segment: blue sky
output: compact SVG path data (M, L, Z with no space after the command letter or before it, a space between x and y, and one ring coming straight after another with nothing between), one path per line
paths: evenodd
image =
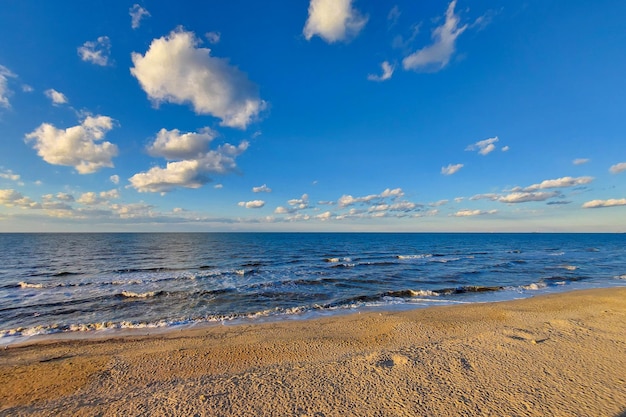
M625 2L621 1L409 1L347 0L132 2L62 2L18 0L2 2L0 20L0 231L613 231L626 232L626 140L624 127L626 56Z

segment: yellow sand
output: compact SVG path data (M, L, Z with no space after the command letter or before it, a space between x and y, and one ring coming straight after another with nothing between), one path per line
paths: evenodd
M611 288L545 296L510 302L443 307L396 313L370 313L303 321L249 325L217 326L150 336L114 338L106 340L57 341L0 350L0 415L79 415L133 416L137 415L226 416L618 416L626 413L626 288Z

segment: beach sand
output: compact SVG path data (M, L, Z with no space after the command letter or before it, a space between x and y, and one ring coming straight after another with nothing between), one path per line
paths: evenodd
M319 319L247 325L213 326L146 336L131 336L102 339L47 341L0 350L0 415L145 416L159 415L206 416L626 416L626 287L569 292L507 302L429 308L400 312L350 314Z

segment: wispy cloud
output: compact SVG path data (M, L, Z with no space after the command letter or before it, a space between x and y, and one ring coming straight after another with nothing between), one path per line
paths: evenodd
M96 65L103 66L109 65L109 60L111 48L110 39L106 36L101 36L95 41L87 41L81 46L77 48L78 54L83 61L90 62Z
M460 18L454 12L456 4L456 0L450 2L445 15L445 22L440 26L434 29L431 36L433 43L415 52L404 58L403 65L406 70L415 70L436 72L446 67L455 51L457 38L467 29L467 25L459 26Z
M9 96L11 92L8 87L8 78L14 78L17 76L6 67L0 64L0 107L10 108Z
M505 203L520 203L531 202L544 201L549 199L560 195L560 193L556 191L551 192L515 192L505 195L501 196L496 200Z
M391 78L394 72L394 66L393 66L387 61L385 61L381 63L382 73L381 75L373 74L369 74L367 78L367 79L371 81L375 81L379 82L387 80Z
M543 189L561 188L565 188L589 184L595 179L589 176L578 177L576 178L567 176L567 177L558 178L558 179L545 180L540 183L531 185L522 190L528 192Z
M576 159L575 159L571 162L575 165L582 165L587 163L590 162L590 159L586 158L578 158Z
M594 200L584 203L582 207L585 208L600 208L620 206L626 206L626 198L622 199L618 199L598 200Z
M247 76L237 68L230 65L226 59L217 58L210 55L210 49L197 47L199 41L192 32L187 32L180 28L166 36L153 40L145 56L135 52L131 54L134 66L130 73L136 77L143 89L156 106L164 101L179 104L190 103L197 114L207 114L222 119L220 125L245 129L251 123L257 119L261 111L266 107L266 103L260 99L257 86L248 80Z
M486 155L490 153L496 149L495 143L499 141L499 139L496 135L496 137L490 138L483 140L477 142L466 147L466 151L472 151L477 150L480 155Z
M80 125L75 126L65 129L58 129L50 123L44 123L25 137L27 143L33 143L33 147L46 162L55 165L72 166L81 174L91 174L105 167L113 167L112 159L118 154L117 146L107 141L102 142L107 132L113 128L113 119L107 116L89 116L82 121Z
M221 34L220 32L212 31L210 32L208 32L205 34L205 38L212 44L216 44L220 42L221 38Z
M626 162L622 162L611 166L609 170L611 173L616 174L626 171Z
M131 25L132 29L136 29L140 27L141 21L144 17L149 17L150 13L144 8L138 4L134 4L129 10L129 14L131 17Z
M19 181L21 177L19 174L15 174L12 170L0 170L0 177L1 179L5 179L13 181Z
M346 41L356 37L368 21L368 17L362 15L359 11L352 7L352 0L311 0L308 9L308 17L303 30L303 34L308 41L314 36L319 36L327 42L332 43L339 41Z
M448 166L444 167L441 168L441 174L446 175L452 175L459 171L465 165L461 164L449 164Z
M67 98L64 94L53 89L49 89L44 92L44 93L52 102L55 105L65 104L69 102Z
M463 210L458 211L453 215L456 217L467 217L476 216L487 215L496 214L498 210L491 210L487 211L479 210L473 210L465 209Z

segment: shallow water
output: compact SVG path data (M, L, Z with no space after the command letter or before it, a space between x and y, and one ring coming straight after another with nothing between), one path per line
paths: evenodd
M626 285L626 234L411 234L247 233L171 234L0 234L0 344L34 335L129 328L148 328L243 319L247 320L297 318L374 308L390 309L470 302L505 300L541 293L575 289Z

